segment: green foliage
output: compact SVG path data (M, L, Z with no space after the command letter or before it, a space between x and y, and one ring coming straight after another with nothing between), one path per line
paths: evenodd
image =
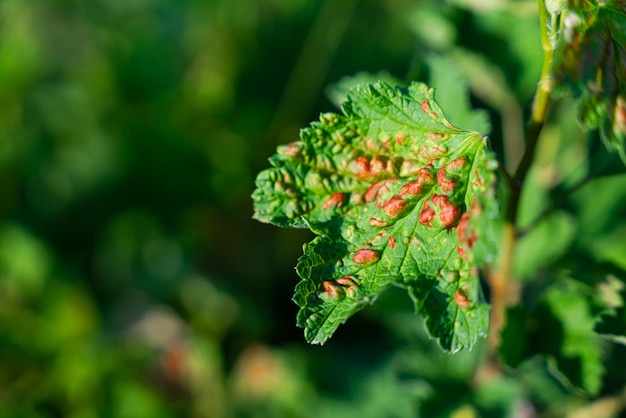
M3 0L0 11L0 417L172 417L217 418L402 417L618 417L624 415L626 371L626 181L620 125L623 94L624 1L546 1L547 19L539 20L537 0L209 0L147 0L41 1ZM388 262L395 254L382 246L378 263L358 267L352 258L380 232L396 237L418 215L413 238L426 237L425 246L439 245L458 260L458 228L424 228L418 214L439 191L438 181L387 226L369 226L370 217L392 218L375 201L352 205L346 198L397 177L379 202L386 203L420 175L359 180L347 172L337 174L355 187L345 192L344 206L326 212L318 209L334 194L324 188L302 194L318 208L284 221L304 228L286 230L250 220L255 176L278 146L298 139L298 129L307 125L308 142L338 135L321 115L349 100L348 114L336 109L335 120L370 128L363 111L379 107L377 100L362 104L379 79L388 85L385 97L421 112L419 81L436 90L436 103L425 89L429 105L459 130L433 123L437 131L454 132L449 153L487 164L498 160L496 188L452 197L465 212L470 194L489 200L494 215L473 218L472 230L483 232L459 267L474 294L467 310L497 311L494 272L501 271L511 199L521 189L508 293L510 305L501 338L477 338L472 347L449 355L432 336L439 322L444 346L468 346L472 336L455 333L448 318L435 313L464 312L454 299L459 283L434 275L440 263L421 251L411 253L401 278ZM322 346L309 346L293 322L338 304L355 314ZM554 89L527 177L508 182L523 154L536 86ZM380 292L355 305L353 284L331 269L341 260L360 279ZM412 150L376 153L358 146L365 156L419 160ZM382 123L388 112L377 114L375 129L395 135L406 119ZM301 176L312 167L283 155L272 159ZM542 74L543 39L554 56L548 74ZM356 135L350 144L362 144L382 138ZM307 150L326 158L333 153L313 145ZM327 322L318 329L320 339L336 325ZM359 228L352 243L345 221ZM324 284L341 299L324 299ZM432 176L457 157L432 166ZM289 299L296 285L298 289L298 307ZM471 172L452 180L469 184ZM409 264L426 268L410 275Z
M428 329L444 348L453 352L473 346L478 336L486 335L488 310L480 294L476 267L493 258L494 234L489 226L499 213L494 198L496 160L479 134L458 129L447 121L429 89L423 84L413 83L406 89L395 88L381 82L373 85L359 85L348 93L348 100L342 105L344 115L323 114L318 122L301 131L301 141L281 147L271 161L274 167L259 174L253 195L256 219L282 226L306 226L320 236L305 246L296 270L303 280L296 288L295 301L299 307L298 325L303 327L308 341L322 345L343 322L393 284L407 288L415 302L416 311L425 318Z
M563 281L555 284L545 289L534 310L528 315L520 310L511 312L507 330L504 331L502 352L505 362L518 368L522 359L530 359L537 355L546 356L555 361L558 369L571 384L595 395L600 391L603 372L601 340L594 330L598 317L594 312L593 299L588 296L585 288L573 281Z
M617 151L624 162L626 162L626 49L626 4L620 0L597 1L593 0L570 0L562 10L557 9L562 22L554 63L555 78L559 87L567 88L580 98L579 117L585 129L598 129L602 138L608 149Z
M614 190L589 206L573 196L588 183L598 186L603 178L624 172L623 167L591 145L595 137L584 138L577 126L560 121L543 127L552 90L561 98L567 91L579 98L578 110L583 129L596 130L608 148L626 161L624 120L626 6L621 1L547 1L541 14L544 66L527 135L528 149L520 168L497 187L495 173L503 154L514 161L513 127L517 100L493 68L471 52L454 45L455 30L446 11L428 2L408 19L419 24L413 31L430 47L444 53L427 57L430 84L441 88L437 103L426 85L411 82L407 88L391 87L400 83L386 73L375 76L364 73L343 80L329 91L335 104L341 102L342 114L325 114L301 132L299 141L280 147L270 161L272 167L259 173L253 197L255 219L283 227L308 228L318 236L305 246L296 270L301 279L293 299L300 309L296 318L308 342L322 344L352 315L379 298L392 284L408 290L428 332L444 350L455 352L472 347L487 330L488 307L481 298L478 269L487 265L493 299L496 319L507 318L498 349L502 361L513 368L513 374L481 385L460 403L442 404L434 397L424 398L422 412L435 416L457 414L514 417L529 399L542 407L551 407L546 392L565 400L568 392L583 397L597 397L604 388L607 341L623 345L623 246L618 238L622 226L605 231L586 212L607 210L603 203L613 204ZM535 55L516 35L532 26L507 27L517 18L501 12L478 14L485 31L509 32L510 38L502 42L526 60ZM466 86L500 111L505 127L500 152L490 150L481 134L491 129L485 112L472 109ZM610 273L574 268L576 256L585 250L612 266ZM540 131L554 140L540 143L535 165L530 165ZM496 311L509 299L520 301L506 313ZM500 284L510 274L521 280L517 285ZM565 121L571 105L565 102L558 116ZM533 84L526 71L520 85ZM567 413L568 406L553 409L553 413ZM603 235L603 240L593 239L594 233Z

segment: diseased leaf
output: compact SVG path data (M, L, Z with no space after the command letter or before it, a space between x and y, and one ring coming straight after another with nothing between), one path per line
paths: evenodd
M391 285L406 287L414 301L417 312L425 318L428 330L446 350L453 351L471 347L479 336L485 336L488 325L488 306L483 302L478 281L478 266L493 259L495 252L495 228L493 220L499 215L494 195L496 161L481 134L458 129L448 122L434 98L434 91L417 82L402 90L380 82L373 85L360 85L348 93L348 99L343 105L343 115L323 114L320 119L301 131L301 141L280 147L270 161L273 167L258 174L254 195L255 219L285 227L308 227L319 236L306 245L296 270L303 280L297 285L294 300L300 308L297 321L309 342L323 344L341 324Z
M579 118L586 129L598 129L601 137L607 148L618 152L622 160L626 163L626 0L569 0L567 6L562 12L563 27L554 58L554 71L557 90L570 90L581 99L579 107Z

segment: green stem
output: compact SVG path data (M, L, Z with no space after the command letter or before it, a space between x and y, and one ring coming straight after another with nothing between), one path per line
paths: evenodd
M553 50L550 38L553 33L548 33L548 15L543 0L538 0L542 45L544 56L541 77L535 95L528 127L526 133L526 147L518 168L510 179L511 193L509 199L505 216L501 249L501 256L497 268L491 272L488 279L492 295L491 301L492 305L491 324L488 339L488 350L490 359L495 362L497 350L500 344L500 333L506 322L506 307L519 300L519 286L511 279L512 273L512 263L516 240L517 217L522 187L532 165L535 155L539 137L545 121L550 102L550 96L552 84L552 76L551 72L553 56Z

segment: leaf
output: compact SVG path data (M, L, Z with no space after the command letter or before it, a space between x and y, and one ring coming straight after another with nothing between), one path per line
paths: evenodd
M547 292L545 299L553 314L560 322L562 327L563 337L560 354L557 359L558 366L575 385L582 387L591 393L596 393L600 390L604 369L602 363L602 353L598 341L594 336L593 329L595 325L595 319L591 314L591 308L585 296L575 289L571 291L554 288Z
M529 359L541 355L553 360L558 368L555 377L560 374L576 387L582 388L592 394L596 394L601 388L604 369L599 337L594 329L598 318L597 308L586 287L573 280L563 280L554 283L544 291L536 308L527 314L521 307L509 309L507 323L502 335L503 343L499 349L504 361L512 367L520 367Z
M581 98L579 108L579 119L585 129L598 129L602 139L608 149L618 152L622 160L626 164L626 2L622 0L607 0L602 2L594 0L569 0L566 8L562 12L563 27L555 53L554 62L555 87L557 91L569 90Z
M601 337L615 343L626 345L626 311L625 307L626 295L626 271L618 265L604 261L602 256L594 251L589 251L588 243L576 251L570 251L568 255L562 259L556 269L564 268L572 272L571 276L585 288L580 292L587 295L592 314L595 320L594 332ZM618 242L609 240L609 245L620 250ZM597 237L596 241L605 241L606 237ZM622 230L622 238L626 230ZM626 252L622 251L622 255Z
M494 244L496 231L493 220L498 217L498 207L494 197L496 160L481 134L461 130L448 123L434 97L434 91L419 82L401 90L379 81L372 85L360 85L350 91L341 115L324 113L319 120L301 131L301 140L278 148L278 153L270 159L272 167L258 174L254 195L255 219L285 227L308 227L319 236L304 246L304 254L298 262L297 271L302 280L296 287L294 301L300 308L296 324L304 328L307 341L323 344L343 322L364 306L375 301L379 294L393 284L406 288L413 299L417 312L424 317L430 334L438 340L444 349L454 352L472 346L478 337L487 334L489 308L481 298L477 267L493 259L496 250Z

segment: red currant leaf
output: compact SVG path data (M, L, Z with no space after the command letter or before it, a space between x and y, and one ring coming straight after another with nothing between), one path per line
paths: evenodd
M446 120L430 89L418 82L402 90L380 82L373 85L361 85L350 91L342 115L326 114L301 132L301 141L281 147L271 161L273 167L259 174L253 195L256 219L281 226L308 227L319 236L306 246L296 268L302 282L297 285L294 300L300 308L297 324L305 329L305 337L312 343L324 343L342 323L392 285L406 287L415 303L416 311L425 318L428 330L446 350L453 351L471 347L479 336L485 336L488 325L488 309L480 293L477 267L493 258L498 208L494 195L496 161L482 134L457 129Z

